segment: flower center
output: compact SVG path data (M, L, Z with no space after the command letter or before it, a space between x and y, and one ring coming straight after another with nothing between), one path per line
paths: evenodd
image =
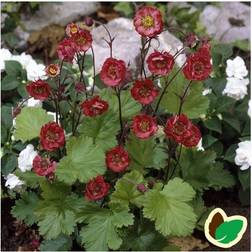
M153 26L154 24L154 20L152 16L148 15L142 18L142 24L145 28L149 28Z
M80 36L76 39L76 43L79 45L84 45L86 43L86 39L82 36Z
M54 66L50 66L49 71L51 75L56 75L57 73L57 68Z
M180 122L176 122L176 124L174 126L174 133L178 135L182 134L185 130L186 128L184 124Z
M71 34L74 34L78 32L78 29L76 25L74 25L70 27L70 30Z
M45 91L44 87L37 87L36 89L36 93L39 94L43 94Z
M48 163L47 159L43 159L40 164L41 164L42 169L46 170L48 168L49 162Z
M150 122L148 121L144 120L140 122L140 129L144 132L146 132L150 130Z
M166 66L166 62L162 60L158 59L156 59L155 62L156 67L159 68L164 68Z
M150 90L147 88L145 87L143 87L139 90L139 94L144 97L148 97L150 94Z
M204 68L204 65L200 62L196 62L193 67L194 71L199 72L203 72Z
M112 66L109 67L108 72L109 77L113 79L114 80L117 78L117 74L116 67L112 65Z
M122 157L118 154L114 154L112 158L114 163L119 164L120 164L124 161Z
M58 134L53 132L49 130L46 134L46 136L47 140L52 141L56 140L58 136Z

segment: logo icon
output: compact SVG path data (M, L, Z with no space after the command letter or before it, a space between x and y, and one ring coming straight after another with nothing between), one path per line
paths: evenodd
M241 239L246 230L247 226L247 219L244 217L239 215L235 215L228 217L224 211L220 208L216 208L210 213L205 223L204 229L206 238L207 238L209 242L210 242L216 246L223 248L229 248L233 246L238 243Z

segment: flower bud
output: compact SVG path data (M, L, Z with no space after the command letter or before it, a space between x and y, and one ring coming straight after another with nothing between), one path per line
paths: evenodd
M138 184L137 186L137 190L143 193L147 191L148 191L148 190L144 184Z
M198 40L197 36L193 33L190 33L186 34L186 35L184 39L184 45L190 48L194 48L197 44Z
M92 18L87 16L87 17L84 18L84 21L85 25L89 27L93 25L94 22Z

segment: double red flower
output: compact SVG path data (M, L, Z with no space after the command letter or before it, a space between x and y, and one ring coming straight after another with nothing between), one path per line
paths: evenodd
M101 199L108 194L110 188L110 184L105 182L104 177L102 176L97 176L97 177L88 182L86 186L85 192L85 196L87 200L93 201Z
M165 131L166 136L170 138L178 143L180 143L187 147L192 147L196 146L199 142L201 138L201 133L199 129L188 119L186 115L182 114L181 115L177 115L172 117L167 120L166 126L164 131Z
M143 115L138 115L133 118L132 130L135 135L139 138L142 139L146 139L150 137L155 134L158 129L157 122L156 124L156 119L148 115L142 114Z
M109 106L107 102L99 98L101 97L98 96L96 96L89 100L85 100L80 106L84 115L91 117L92 117L103 114L103 113L107 111Z
M163 24L162 17L161 13L157 8L149 6L145 6L138 10L134 18L134 25L136 30L140 35L148 37L154 37L161 33L163 29Z
M40 141L42 148L48 151L53 151L65 145L65 137L63 128L62 128L55 122L49 122L42 127L40 133Z
M110 58L106 59L102 67L100 74L100 78L104 83L106 86L113 87L117 86L123 82L125 78L126 74L126 66L124 61L115 59L116 58Z
M153 81L149 79L144 79L146 80L136 80L132 89L131 90L131 94L133 98L142 104L146 105L151 103L154 101L155 97L157 97L159 93L159 91L154 85Z
M42 80L38 80L33 82L32 82L27 85L26 88L26 89L30 96L31 96L35 99L43 101L47 99L50 95L51 88L50 87L48 83Z
M42 176L49 176L53 174L55 172L57 163L54 161L50 161L50 159L48 158L42 157L38 155L33 159L33 170L37 175Z
M59 59L62 60L66 61L70 63L72 63L73 60L75 55L76 51L75 45L72 39L70 38L66 38L58 44L57 51Z
M161 75L163 76L168 74L172 69L174 65L174 61L175 63L173 56L167 52L160 52L156 51L149 55L149 56L147 59L147 61L148 67L151 73L157 75Z
M207 45L202 46L197 52L193 53L187 57L186 64L183 69L184 76L189 80L193 80L197 81L204 80L208 78L212 70L211 58L209 50L210 47L206 44Z
M106 152L106 164L109 169L115 172L121 172L125 170L129 165L130 159L128 153L124 148L120 146L117 146Z
M77 33L73 34L71 38L74 44L76 52L85 52L91 47L92 43L92 37L89 31L85 30L79 30Z

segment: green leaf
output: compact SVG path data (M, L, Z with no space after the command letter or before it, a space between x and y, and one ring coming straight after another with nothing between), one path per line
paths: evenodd
M166 164L167 155L164 148L163 149L161 144L157 145L154 138L150 138L146 140L140 140L132 134L131 134L126 144L126 149L128 150L131 160L131 167L136 169L151 168L159 169L163 168Z
M92 217L88 218L88 225L82 228L80 232L81 239L83 244L85 244L85 249L93 251L107 251L109 248L113 250L118 250L122 243L122 239L118 233L118 229L123 227L128 226L133 224L134 215L130 213L126 210L117 210L112 211L108 209L104 209L101 213L97 214L94 212Z
M230 146L227 150L224 157L224 160L228 161L232 163L234 163L235 155L235 150L236 150L238 145L236 144L234 144Z
M221 224L217 228L215 232L215 239L222 243L226 244L231 242L236 239L244 224L242 220L238 219L236 220L226 221Z
M179 178L175 178L169 181L168 184L164 186L163 190L153 189L145 193L142 200L144 206L143 211L145 217L155 222L155 226L158 231L165 236L170 235L185 236L191 234L195 227L196 221L196 216L192 207L187 203L194 198L195 192L190 185Z
M13 76L15 77L19 76L22 71L22 66L18 61L8 60L10 61L5 61L5 70L9 76Z
M193 186L196 190L201 191L208 189L210 187L217 189L224 187L229 187L234 184L234 180L232 175L228 171L224 170L220 163L216 162L215 163L216 155L213 151L204 151L204 152L191 149L187 149L183 148L181 153L180 164L182 174L182 178Z
M81 125L80 124L79 131L80 133L85 136L91 137L93 138L95 143L98 145L105 151L117 145L116 136L120 127L120 125L118 119L118 115L113 114L113 113L108 112L100 116L92 117L86 117Z
M167 244L167 239L158 232L155 229L153 223L147 220L147 219L143 219L143 223L139 223L139 221L135 220L135 225L128 228L126 236L123 240L123 244L121 248L120 249L124 251L163 251L163 249L168 243Z
M219 190L224 187L224 188L228 188L234 186L235 184L235 180L232 174L228 171L224 169L223 168L223 163L219 162L216 162L215 165L211 166L209 170L208 176L209 182L210 180L209 186L215 189L215 190Z
M202 139L202 143L204 148L208 148L209 147L213 144L218 141L218 139L209 134L208 135L204 135Z
M137 190L137 184L143 183L144 179L141 173L135 170L128 173L127 173L120 179L116 182L115 189L111 196L111 202L113 203L117 203L126 208L127 210L129 203L136 204L137 204L137 198L143 194Z
M14 170L17 166L17 159L16 155L15 155L11 153L8 153L4 155L1 160L1 171L4 176L6 176Z
M11 107L7 106L2 106L1 109L1 121L2 125L4 125L6 129L10 129L11 128L13 124L12 109Z
M205 121L204 122L205 127L213 131L215 131L221 134L222 133L222 129L221 120L220 122L219 118L215 117L212 118Z
M249 169L244 171L239 171L238 173L238 177L244 191L250 188L250 171Z
M38 206L35 210L35 214L39 220L38 225L40 234L44 236L47 239L53 239L57 237L61 234L71 235L74 230L76 223L76 214L79 208L83 203L83 198L78 198L76 195L67 193L66 190L67 186L55 182L50 185L47 181L42 187L44 191L42 192L43 199L38 202ZM63 189L64 192L62 192L62 187Z
M240 128L240 123L238 119L234 118L234 116L226 114L223 115L223 120L227 123L239 133L240 133L241 129Z
M40 184L41 182L46 180L46 178L41 176L36 175L34 172L30 171L22 172L18 169L15 171L15 175L19 177L21 180L25 182L25 185L31 188L37 188Z
M93 144L93 139L89 137L82 136L77 138L75 137L70 138L66 145L67 152L67 156L63 157L57 165L56 174L59 180L64 182L68 184L73 184L77 179L81 182L85 183L98 175L104 174L106 170L105 161L105 155L102 149L97 145Z
M122 116L125 120L126 119L130 118L139 113L141 109L141 105L133 99L131 95L129 90L122 90L121 93L121 100L122 112ZM113 89L106 88L106 89L101 90L100 95L101 97L109 103L109 109L116 115L120 114L119 113L118 99Z
M129 2L118 2L120 3L116 3L114 7L114 10L120 12L125 16L128 17L132 16L134 11L133 12L133 7L131 3Z
M36 216L34 215L34 211L37 206L39 198L38 197L35 192L33 192L29 191L31 192L26 192L22 195L21 199L15 201L15 206L12 207L11 214L16 218L23 221L28 225L30 225L34 224L37 220Z
M48 240L43 240L40 246L40 251L70 251L72 246L72 239L69 237L65 235L59 235L56 239Z
M12 90L16 88L20 83L20 81L15 78L17 77L10 75L6 75L3 79L1 83L1 90L6 91Z
M53 116L46 113L46 111L41 108L31 107L26 107L22 109L20 114L16 117L16 125L15 127L16 129L14 134L15 140L20 140L23 142L30 140L39 136L40 132L42 126L50 121L53 121Z
M203 89L203 84L200 82L193 82L188 90L186 98L182 108L182 113L186 114L189 118L193 119L194 118L198 118L202 114L206 114L209 105L209 101L207 97L202 95ZM171 113L178 113L179 108L180 104L180 99L177 95L181 96L184 92L185 89L188 84L188 80L186 80L182 73L179 73L172 82L168 88L161 102L161 106L166 112ZM174 71L168 76L170 80L174 75L176 70L172 70ZM164 86L164 78L161 81L162 86Z

